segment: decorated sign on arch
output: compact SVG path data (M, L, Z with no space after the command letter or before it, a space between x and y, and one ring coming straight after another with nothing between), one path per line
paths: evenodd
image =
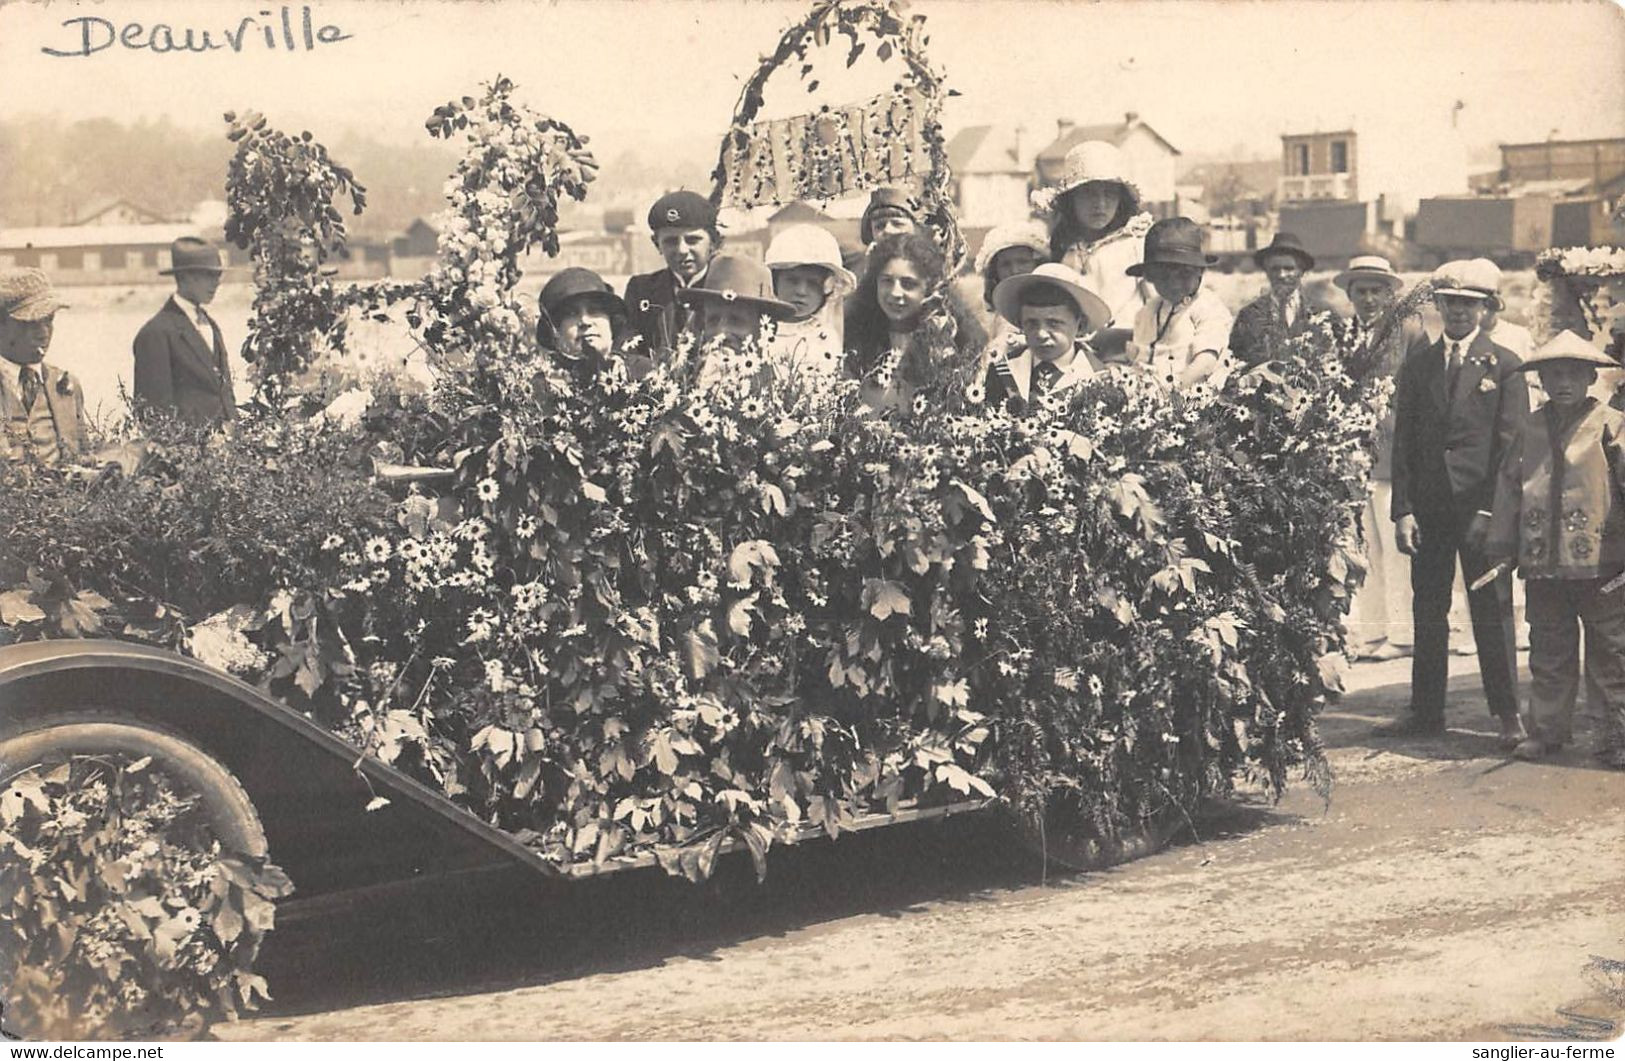
M742 207L811 199L830 199L890 184L922 180L931 170L926 136L927 106L919 90L911 87L877 96L865 102L836 108L826 106L816 113L753 123L743 137L731 139L723 161L723 202Z

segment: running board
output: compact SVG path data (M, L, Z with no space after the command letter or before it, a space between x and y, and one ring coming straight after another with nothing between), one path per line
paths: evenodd
M902 801L896 812L866 813L840 826L840 834L982 811L999 800L992 798L981 798L921 808L912 801ZM588 862L557 866L556 870L562 876L572 879L584 879L627 870L650 868L659 863L653 850L635 854L613 856L600 863ZM822 825L805 822L799 824L787 835L777 835L774 842L792 844L827 836L827 832ZM745 841L737 836L728 836L716 852L719 856L747 849Z

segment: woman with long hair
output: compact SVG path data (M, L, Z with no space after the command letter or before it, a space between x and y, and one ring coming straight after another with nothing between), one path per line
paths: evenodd
M1062 178L1050 204L1050 258L1075 269L1106 302L1113 315L1105 327L1115 332L1133 328L1135 316L1152 295L1148 287L1126 272L1143 260L1145 234L1153 219L1141 209L1141 195L1128 170L1127 161L1115 146L1105 141L1087 141L1072 148L1066 156ZM1096 341L1096 349L1114 345Z
M884 237L875 243L868 256L864 276L848 305L845 326L848 372L864 382L865 400L880 409L912 401L914 392L940 378L946 369L962 368L972 373L987 341L986 333L948 280L944 255L931 238L918 232Z

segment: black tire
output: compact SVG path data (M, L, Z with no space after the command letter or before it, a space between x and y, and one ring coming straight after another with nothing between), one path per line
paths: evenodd
M199 809L224 851L259 858L268 856L268 844L256 807L240 783L228 769L188 739L149 722L100 710L46 715L29 722L25 730L0 737L0 785L28 769L61 762L73 756L124 754L134 758L151 757L154 766L199 797Z
M1115 837L1105 838L1076 823L1066 824L1058 814L1050 814L1047 821L1034 816L1016 814L1015 819L1016 838L1022 847L1055 869L1071 872L1094 871L1147 856L1168 846L1182 822L1177 816L1171 814Z

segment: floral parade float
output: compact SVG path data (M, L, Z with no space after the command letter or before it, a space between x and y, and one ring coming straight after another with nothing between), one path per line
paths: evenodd
M583 137L517 102L511 82L437 109L428 131L468 142L448 190L437 265L423 281L338 288L320 268L345 242L338 196L360 212L365 190L310 137L278 134L258 115L231 116L230 233L255 255L255 407L230 439L152 424L142 472L91 480L11 472L0 502L16 529L0 562L0 620L18 645L0 650L0 715L23 714L53 687L39 660L67 669L76 636L144 642L209 660L211 710L296 733L310 763L277 771L270 735L256 762L230 758L230 734L190 730L149 754L20 756L30 732L1 732L0 869L6 1019L40 1035L65 1028L173 1034L233 1015L266 989L250 970L277 898L338 880L258 794L323 761L360 780L321 813L405 845L422 817L551 873L579 876L642 863L703 880L726 850L745 848L763 874L772 845L956 807L1002 807L1056 850L1098 864L1242 785L1278 795L1294 771L1330 789L1314 716L1338 690L1347 602L1361 579L1359 515L1389 384L1325 330L1301 337L1283 361L1179 394L1138 376L1107 377L1016 416L990 408L940 325L933 365L905 406L875 415L855 382L824 375L749 388L763 354L678 345L646 377L569 371L538 348L533 307L516 291L526 250L556 252L559 203L585 197L595 167ZM293 381L343 350L348 320L402 312L434 368L434 390L420 398L381 386L358 427L311 416ZM840 33L872 36L910 67L927 187L947 187L921 25L892 3L824 3L763 62L767 71ZM724 145L723 188L750 154L754 96L748 86ZM173 779L192 754L231 770L187 796ZM953 215L939 196L937 236L955 254ZM699 387L696 362L721 358L721 385ZM203 683L200 664L174 665L165 680ZM142 649L144 675L180 656ZM446 467L445 477L373 471Z

